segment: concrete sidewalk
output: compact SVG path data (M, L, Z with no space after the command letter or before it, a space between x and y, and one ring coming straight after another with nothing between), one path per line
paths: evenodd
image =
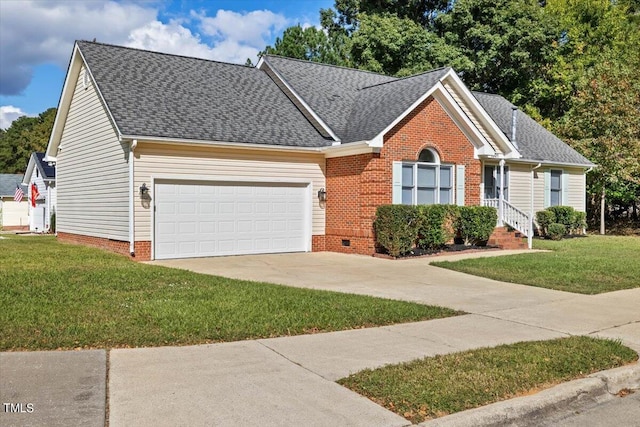
M392 261L367 257L322 253L179 260L161 263L213 274L281 283L297 286L373 295L441 305L464 310L471 314L451 318L366 329L198 346L122 349L102 351L0 353L0 403L11 403L9 412L0 410L0 425L104 425L105 413L109 426L289 425L330 426L402 426L410 424L407 420L336 384L335 380L357 371L428 356L521 341L548 339L576 334L590 334L616 338L640 351L640 290L621 291L603 295L585 296L488 280L430 266L425 259ZM12 411L24 407L31 402L33 411Z

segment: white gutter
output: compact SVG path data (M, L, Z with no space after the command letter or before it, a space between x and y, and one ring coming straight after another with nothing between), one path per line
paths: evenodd
M130 255L135 258L135 229L134 231L135 223L134 217L135 213L135 193L134 170L134 151L137 145L138 141L135 139L133 139L130 144L129 159L129 231L130 251Z
M535 165L539 163L546 166L560 166L582 168L584 169L597 167L597 165L591 164L582 164L563 162L557 162L544 160L522 159L509 159L508 158L509 162L530 164Z

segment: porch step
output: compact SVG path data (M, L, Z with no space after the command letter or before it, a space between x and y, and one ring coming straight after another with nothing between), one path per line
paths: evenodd
M502 249L527 249L528 247L526 239L520 231L510 231L505 227L496 227L486 244L493 246L497 246Z

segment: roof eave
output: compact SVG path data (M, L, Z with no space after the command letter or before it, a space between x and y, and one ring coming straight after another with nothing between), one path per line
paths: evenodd
M501 130L485 109L480 104L470 91L455 72L452 68L441 80L442 82L447 81L460 90L460 94L465 98L463 100L476 116L483 126L486 131L499 146L503 153L505 158L519 158L521 155L516 147Z
M307 147L266 144L221 141L205 140L187 139L164 137L137 135L122 135L121 140L136 140L139 142L167 144L175 144L201 146L207 146L225 148L250 149L256 150L283 151L290 152L295 151L311 153L319 153L332 146Z
M530 164L540 164L546 166L556 166L573 167L586 169L593 168L597 168L599 165L592 163L582 163L562 162L550 160L529 159L523 158L516 159L510 159L511 162Z

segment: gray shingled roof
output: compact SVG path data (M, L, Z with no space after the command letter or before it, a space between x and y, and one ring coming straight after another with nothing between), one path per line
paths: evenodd
M443 68L405 78L393 80L388 82L364 88L357 91L357 96L349 114L348 125L343 134L343 142L350 142L373 139L437 83L450 69Z
M78 46L122 134L208 141L219 141L277 145L316 147L330 145L331 141L324 139L265 73L256 68L83 41L79 41Z
M266 55L264 59L273 67L308 105L336 134L345 143L344 136L349 131L348 126L349 117L353 107L359 95L358 90L366 87L396 80L396 78L365 71L270 55Z
M22 185L23 174L0 174L0 197L13 197L16 189L16 185L19 185L23 190L26 195L26 186Z
M55 171L55 167L53 165L49 165L49 162L45 162L44 159L45 153L41 152L34 152L31 157L35 156L37 161L36 166L38 166L44 179L55 179L56 175Z
M516 117L516 143L519 151L525 160L532 160L537 161L576 164L590 166L595 165L523 112L518 109ZM473 91L474 96L506 136L511 140L512 116L512 109L514 105L501 96Z

